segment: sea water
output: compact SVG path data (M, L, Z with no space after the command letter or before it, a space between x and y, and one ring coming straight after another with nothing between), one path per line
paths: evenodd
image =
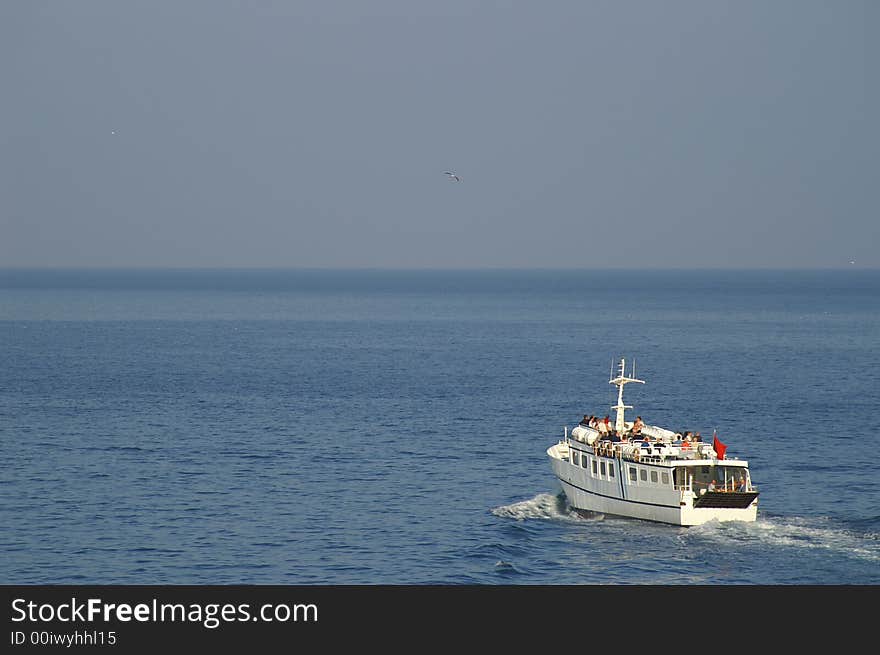
M880 402L880 271L5 271L0 272L0 444L4 464L0 480L0 579L3 583L214 584L880 584L880 486L877 418ZM625 356L645 385L628 385L624 398L648 424L719 434L729 456L747 459L760 496L758 520L683 528L609 516L582 519L569 510L544 452L585 414L613 414L617 388L608 384L613 362Z

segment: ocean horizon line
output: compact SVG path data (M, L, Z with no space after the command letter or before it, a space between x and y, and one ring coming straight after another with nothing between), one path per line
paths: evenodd
M88 289L258 291L336 291L367 292L437 290L461 292L518 292L528 290L550 292L591 288L622 291L650 287L677 287L689 289L706 287L788 289L825 288L839 290L876 288L880 269L701 269L667 268L663 269L553 268L414 269L370 268L166 268L109 267L101 268L0 268L0 290Z
M786 272L879 271L880 266L865 266L851 265L798 267L776 266L753 266L749 267L727 266L662 267L654 266L637 267L629 266L578 267L570 266L494 266L444 267L386 266L182 266L110 265L94 266L50 265L46 266L0 266L0 273L26 273L79 272L91 273L112 272L144 272L196 273L223 272L261 273L296 272L314 273L327 272L357 273L361 272L402 273L462 273L507 272L525 273L532 272L732 272Z

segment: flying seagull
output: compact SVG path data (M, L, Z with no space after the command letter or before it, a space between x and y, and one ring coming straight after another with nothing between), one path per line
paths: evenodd
M452 172L446 171L445 174L455 181L459 182L461 181L459 177L455 174Z

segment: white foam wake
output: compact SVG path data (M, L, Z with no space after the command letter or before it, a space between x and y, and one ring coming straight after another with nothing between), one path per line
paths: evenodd
M873 534L858 534L833 525L828 519L820 518L782 517L760 518L754 522L711 523L691 528L689 534L698 535L711 539L724 539L737 538L745 542L757 541L768 546L807 549L823 549L837 553L846 553L851 556L870 561L880 561L880 540Z
M495 508L490 511L496 516L521 520L531 519L556 520L573 520L578 517L568 509L566 502L556 495L548 493L541 493L530 499Z

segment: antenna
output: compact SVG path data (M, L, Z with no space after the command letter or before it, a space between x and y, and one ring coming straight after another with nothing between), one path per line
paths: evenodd
M620 363L620 373L617 378L610 379L609 383L618 386L618 398L617 405L610 408L617 411L615 425L615 429L621 432L625 429L625 409L631 409L632 407L623 404L623 388L626 383L634 382L644 384L643 380L635 378L635 362L633 362L633 373L632 377L626 377L625 370L625 359L621 358Z

